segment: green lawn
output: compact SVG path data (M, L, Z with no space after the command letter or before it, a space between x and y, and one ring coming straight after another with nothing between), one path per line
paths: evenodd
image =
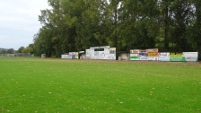
M73 60L51 59L29 58L0 58L0 113L8 112L19 113L99 113L201 113L201 64L197 63L173 63L155 62L105 61Z

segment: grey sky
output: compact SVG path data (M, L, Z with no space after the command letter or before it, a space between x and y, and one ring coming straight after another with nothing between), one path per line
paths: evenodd
M41 26L40 22L38 20L38 15L40 15L40 10L48 8L47 0L1 0L0 3L0 48L14 48L16 51L19 47L24 46L24 47L28 46L31 43L33 43L33 38L34 34L36 34Z

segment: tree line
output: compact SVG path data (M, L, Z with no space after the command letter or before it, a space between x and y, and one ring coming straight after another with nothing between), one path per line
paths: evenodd
M109 45L117 48L117 51L128 51L132 49L159 48L160 51L171 52L179 52L196 51L201 53L201 0L48 0L48 4L52 7L49 9L41 10L41 15L39 15L39 21L41 22L42 26L38 33L34 35L34 51L35 55L40 55L44 52L49 57L60 57L61 54L72 51L80 51L93 46L100 46Z
M13 48L6 49L2 48L0 48L0 54L17 54L21 53L28 54L34 54L33 51L34 53L33 49L34 51L34 44L30 44L26 47L21 46L18 50L14 50Z

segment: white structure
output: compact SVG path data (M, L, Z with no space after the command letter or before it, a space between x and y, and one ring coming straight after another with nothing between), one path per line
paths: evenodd
M158 60L161 61L170 61L170 52L160 52L162 53L158 53Z
M90 47L90 49L86 49L86 59L105 59L116 60L116 48L110 48L110 46L100 46L96 47Z
M183 52L183 56L184 56L186 61L189 62L187 61L196 62L198 61L198 52Z
M63 59L78 59L78 52L70 52L66 54L62 54L61 57Z

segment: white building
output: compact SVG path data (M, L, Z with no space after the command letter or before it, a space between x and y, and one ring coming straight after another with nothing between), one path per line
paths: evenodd
M112 47L112 48L109 46L99 46L97 47L90 47L90 49L86 49L86 59L103 59L116 60L116 48Z

